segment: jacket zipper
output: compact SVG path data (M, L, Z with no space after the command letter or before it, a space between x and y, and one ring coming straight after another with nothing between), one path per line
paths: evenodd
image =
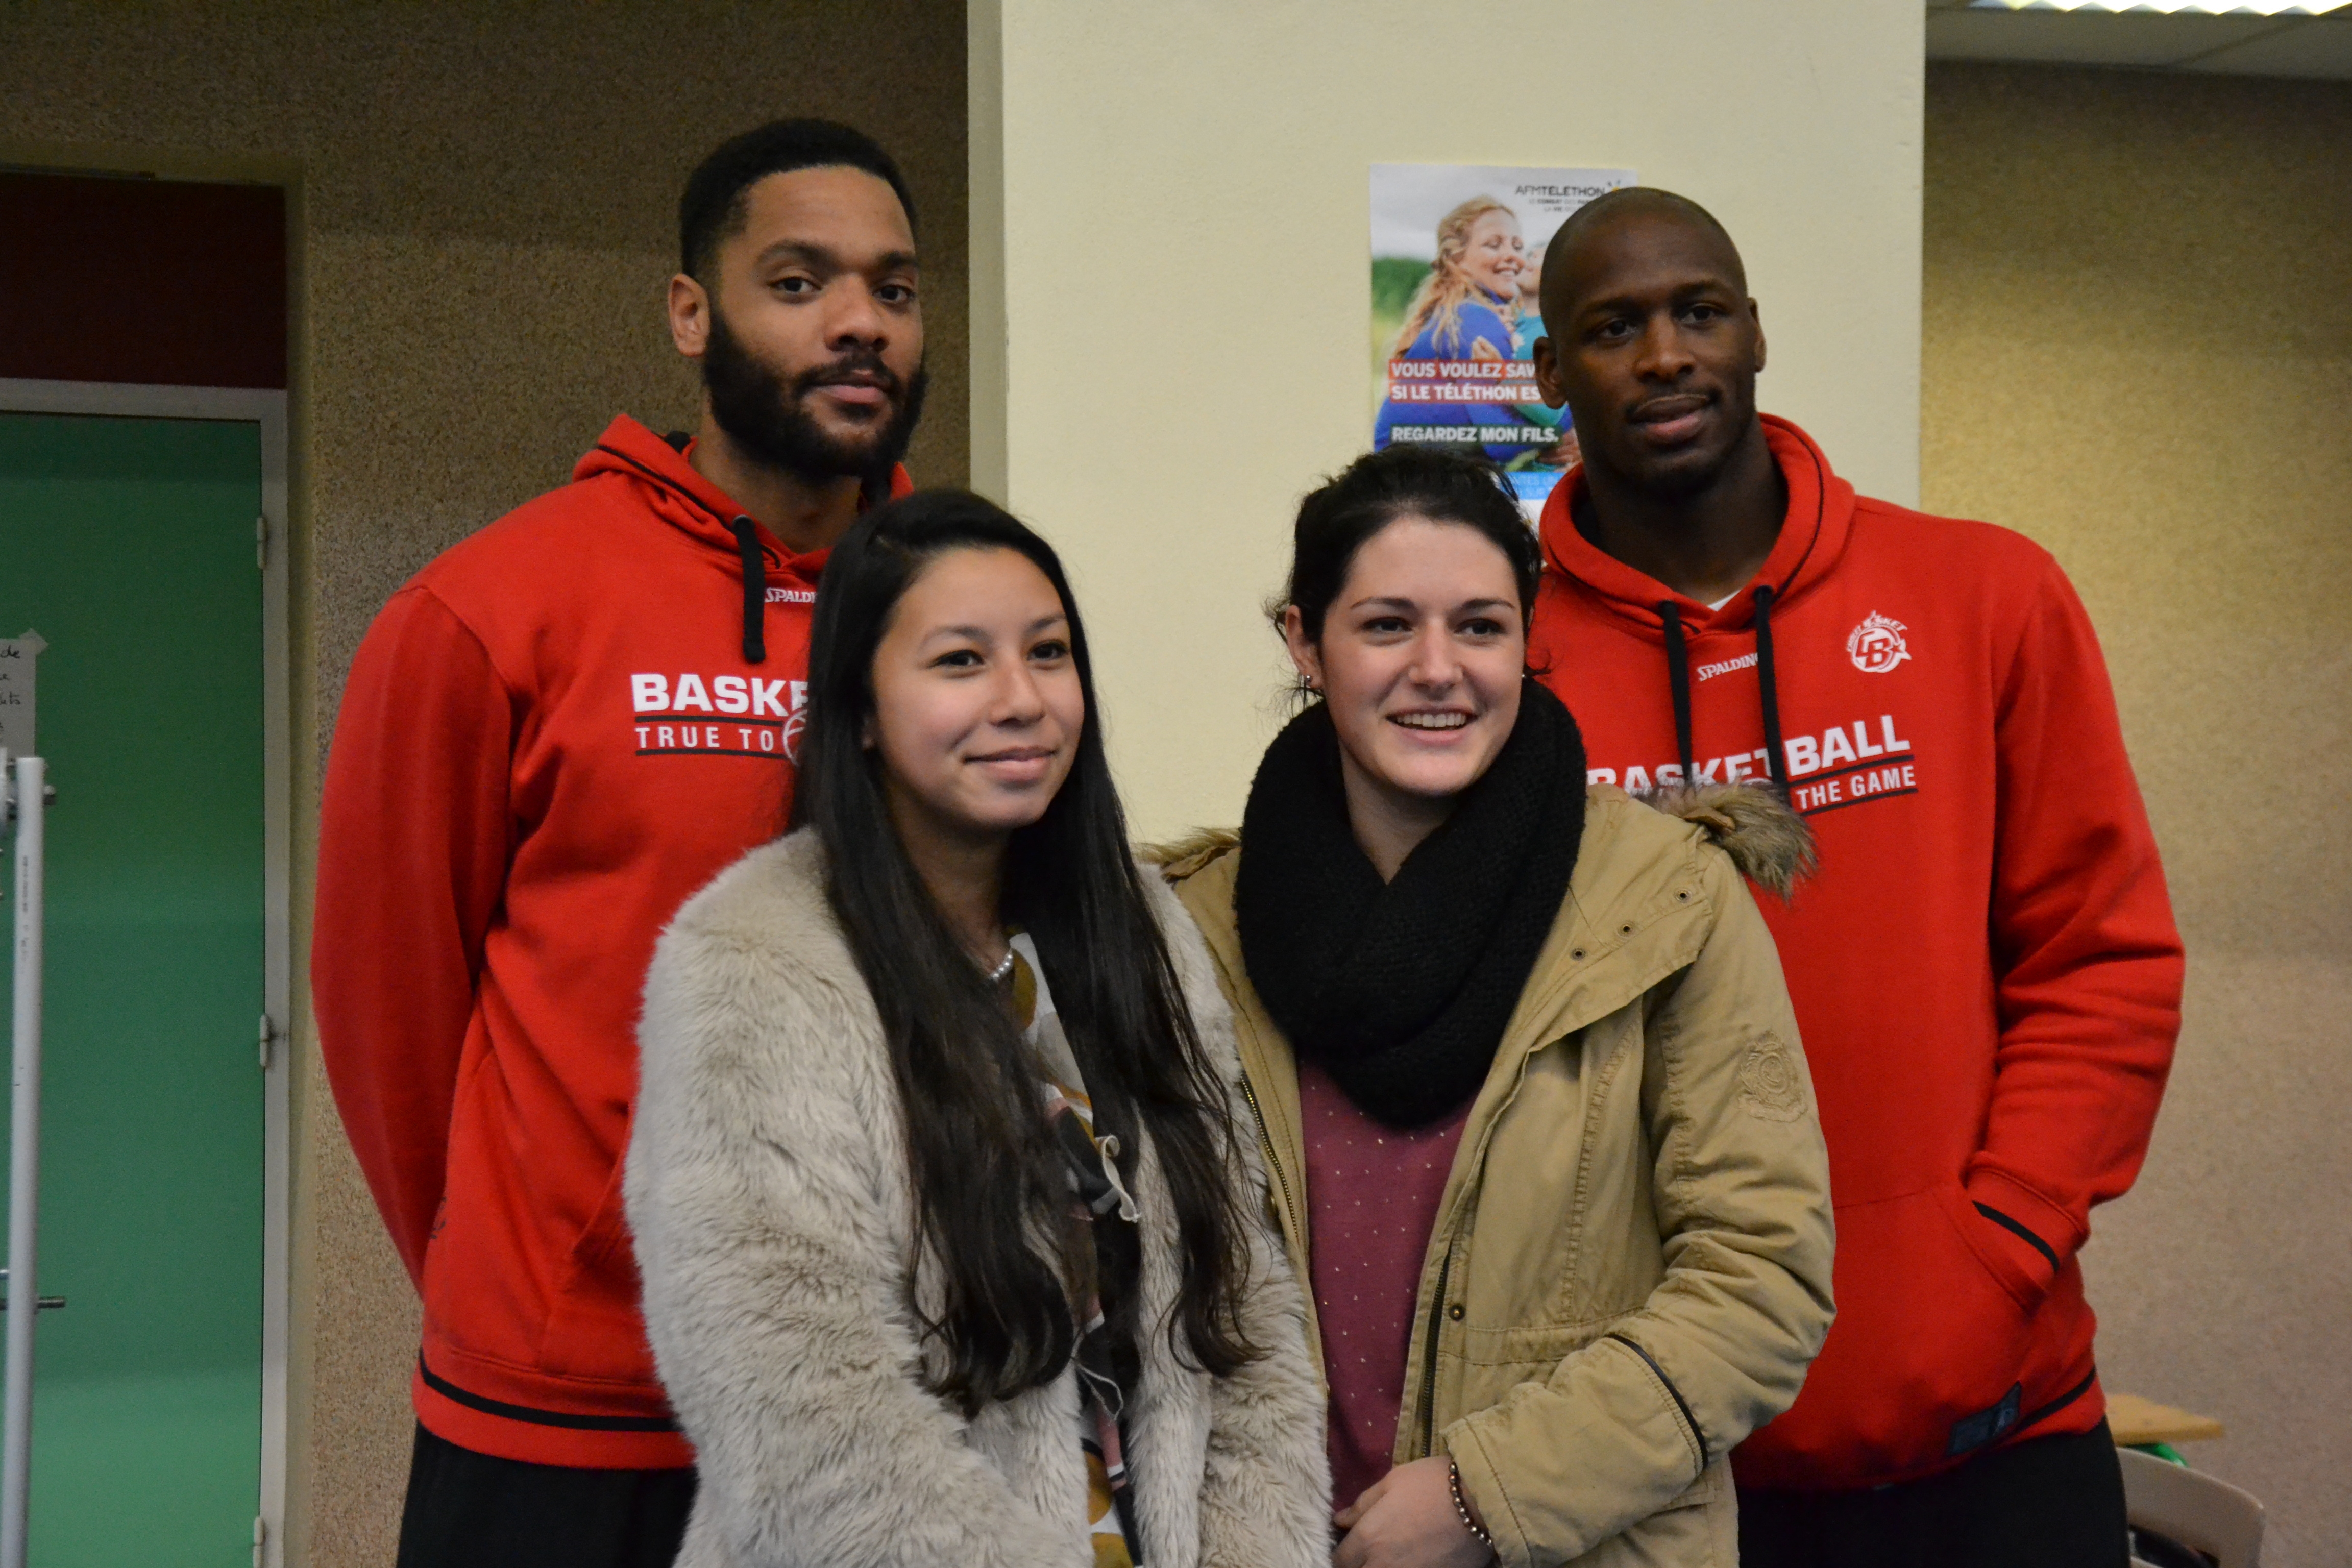
M1260 1136L1261 1148L1269 1172L1281 1194L1285 1211L1291 1223L1291 1235L1303 1239L1307 1234L1292 1199L1290 1191L1272 1142L1268 1127L1248 1076L1245 1070L1241 1076L1241 1087L1244 1099L1252 1112Z
M1442 1330L1452 1258L1450 1246L1441 1265L1424 1344L1424 1361L1422 1392L1422 1427L1421 1458L1430 1457L1433 1451L1433 1403L1437 1362L1437 1341Z
M1423 1348L1424 1359L1422 1376L1421 1458L1430 1458L1433 1451L1434 1390L1438 1345L1449 1283L1454 1238L1450 1238L1443 1259ZM1512 1089L1481 1129L1474 1162L1482 1166L1495 1129L1514 1102L1524 1081L1531 1051L1521 1052L1515 1068ZM1445 1215L1440 1215L1438 1225L1445 1224Z

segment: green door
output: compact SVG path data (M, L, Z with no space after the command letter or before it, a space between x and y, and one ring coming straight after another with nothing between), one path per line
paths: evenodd
M255 562L261 469L258 426L247 423L0 414L0 637L39 633L37 743L58 796L47 816L46 1027L38 1287L68 1305L40 1315L28 1555L37 1568L236 1568L250 1563L259 1488L266 1089L256 1044L266 996L262 575Z

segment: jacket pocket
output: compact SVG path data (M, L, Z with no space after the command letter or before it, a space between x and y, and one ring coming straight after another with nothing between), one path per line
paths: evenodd
M1501 1330L1473 1330L1463 1336L1459 1346L1441 1354L1435 1428L1441 1430L1456 1420L1504 1403L1522 1384L1548 1384L1565 1359L1603 1337L1623 1314L1587 1323Z
M569 1279L593 1273L612 1260L615 1254L625 1252L628 1240L624 1187L627 1135L625 1129L622 1155L616 1161L587 1223L570 1249ZM629 1270L634 1284L634 1264Z
M2047 1258L2051 1279L2058 1273L2058 1258L2047 1240L2035 1234L2021 1221L1999 1209L1973 1201L1963 1187L1956 1185L1936 1189L1945 1205L1948 1218L1983 1269L2008 1293L2021 1311L2030 1315L2046 1294L2049 1279L2033 1278L2019 1267L1995 1237L1991 1227L2003 1226Z
M1765 1488L1840 1486L1925 1472L2007 1433L2018 1419L2013 1403L2031 1336L2031 1318L2005 1280L1990 1267L1961 1219L1982 1225L1957 1181L1892 1199L1838 1207L1834 1278L1837 1318L1794 1405L1761 1430L1740 1458L1742 1481Z
M642 1320L641 1289L627 1225L624 1184L629 1126L625 1123L618 1157L589 1219L572 1246L551 1298L538 1360L541 1370L553 1374L603 1382L651 1383L656 1376Z

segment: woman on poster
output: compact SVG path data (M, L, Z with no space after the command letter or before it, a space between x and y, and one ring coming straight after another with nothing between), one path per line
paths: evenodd
M1411 300L1391 352L1391 363L1507 364L1520 358L1517 338L1523 244L1518 219L1510 207L1491 196L1476 195L1457 205L1437 225L1435 259ZM1479 384L1456 377L1397 375L1391 371L1388 395L1376 424L1374 448L1387 447L1397 426L1415 429L1486 426L1525 428L1526 422L1510 404L1412 398L1409 388L1463 388ZM1507 462L1527 449L1526 442L1497 443L1481 448L1495 462ZM1551 444L1552 432L1541 430L1542 445Z

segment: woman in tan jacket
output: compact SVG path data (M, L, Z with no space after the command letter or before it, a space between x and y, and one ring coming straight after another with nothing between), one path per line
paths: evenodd
M1826 1163L1804 1062L1773 944L1740 874L1785 890L1808 850L1802 825L1763 791L1708 786L1658 810L1587 780L1574 720L1522 667L1538 557L1515 503L1475 461L1402 446L1363 458L1302 504L1282 625L1311 702L1270 747L1254 783L1241 834L1177 847L1165 870L1202 930L1234 1009L1247 1094L1328 1385L1339 1568L1735 1563L1738 1538L1727 1450L1790 1403L1831 1321L1832 1226Z

